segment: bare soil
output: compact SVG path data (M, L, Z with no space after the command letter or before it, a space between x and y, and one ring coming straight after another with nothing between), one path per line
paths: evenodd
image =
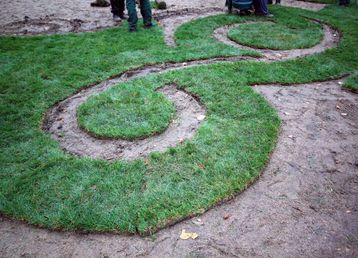
M83 234L72 232L55 232L30 226L21 222L0 218L0 257L151 257L242 257L358 257L358 99L358 95L341 89L342 79L324 82L290 86L272 85L253 86L255 90L266 98L278 112L283 122L277 146L267 167L258 181L244 192L229 202L214 208L196 218L179 223L169 228L163 229L153 236L145 238L137 236L124 236L108 234ZM180 64L166 64L149 67L130 72L116 79L130 78L169 69L180 69L187 66L223 61L233 61L239 58L220 59L197 61ZM321 51L336 44L335 32L325 27L325 38L330 37L329 44L315 50ZM179 240L181 229L198 233L199 237L194 240ZM175 87L166 88L175 95L179 92ZM51 114L48 119L44 121L46 125L53 123ZM269 57L265 55L261 61L270 61ZM274 55L281 60L289 57ZM185 98L190 99L185 92L181 92ZM107 87L108 80L101 87ZM164 89L164 94L172 95ZM98 85L88 89L95 90Z
M121 23L113 22L110 7L91 7L89 4L95 0L60 0L56 1L40 0L35 1L31 0L13 0L2 3L0 10L0 35L27 35L50 34L90 31L117 26ZM168 6L168 10L154 10L153 15L160 23L161 17L168 15L175 14L176 16L189 14L194 12L204 14L214 10L223 12L225 9L224 4L226 0L183 0L179 1L171 0L166 0ZM325 5L313 3L291 0L284 0L282 5L289 6L298 7L310 10L321 10Z

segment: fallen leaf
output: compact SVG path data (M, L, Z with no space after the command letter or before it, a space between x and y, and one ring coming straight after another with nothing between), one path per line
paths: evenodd
M230 218L232 216L229 214L225 214L223 217L224 220L226 220Z
M195 239L199 236L198 235L197 233L186 232L186 231L187 230L183 229L180 236L180 239L184 240L188 240L189 238L194 239Z

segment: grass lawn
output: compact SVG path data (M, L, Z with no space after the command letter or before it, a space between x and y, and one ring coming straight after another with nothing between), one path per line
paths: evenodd
M242 24L238 27L231 29L228 34L229 38L241 44L257 48L266 48L278 50L282 50L311 47L319 43L323 36L323 33L320 27L320 25L304 19L298 16L292 16L290 13L280 12L272 19L275 23Z
M199 97L207 111L207 117L194 138L163 153L153 153L146 159L129 162L119 160L111 163L106 161L75 157L62 151L57 142L39 128L44 114L54 104L86 86L139 66L167 61L173 62L222 56L229 56L258 53L239 50L216 41L211 35L216 28L246 20L263 20L258 18L223 15L201 19L181 26L176 33L178 48L166 48L160 28L146 30L140 29L138 33L128 34L126 23L120 27L93 33L88 33L25 38L21 37L0 37L0 213L37 225L70 230L107 231L147 234L172 222L204 211L222 200L231 197L242 190L259 175L268 160L277 138L280 122L276 113L263 97L253 91L249 85L261 83L300 83L335 78L343 74L357 72L358 54L355 48L358 44L357 15L358 8L354 6L344 9L333 6L316 13L276 6L271 9L276 16L275 21L287 16L297 17L303 15L322 20L343 31L343 38L338 48L301 59L275 63L241 62L194 67L140 78L120 85L90 100L81 107L82 125L92 131L107 136L113 133L115 137L137 137L161 130L173 113L171 104L153 90L170 83L174 83ZM114 125L129 118L138 118L129 125L138 124L138 130L130 131L127 123L120 129ZM98 118L110 125L108 131L96 123ZM162 112L164 118L156 122L154 112ZM142 110L136 109L144 102L150 105ZM148 126L142 124L144 115ZM120 107L120 113L111 114Z
M136 87L132 86L122 86L119 91L109 90L106 95L97 95L81 105L78 111L78 119L79 125L87 131L97 136L109 138L117 138L130 139L141 138L155 134L163 131L167 128L175 114L175 108L173 103L172 103L160 93L156 92L149 88L142 87L142 85L136 85Z

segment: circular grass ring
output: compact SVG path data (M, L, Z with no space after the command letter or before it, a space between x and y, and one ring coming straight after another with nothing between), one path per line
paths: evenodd
M103 138L112 138L133 139L144 138L161 132L166 129L174 115L175 111L174 104L167 99L162 93L145 88L122 86L116 91L111 90L109 94L103 95L103 94L94 96L80 106L77 114L80 127L84 129L91 134Z
M228 36L230 39L240 44L256 48L263 49L284 50L308 48L318 44L322 37L322 31L319 25L317 23L305 28L293 27L289 27L283 24L263 22L264 23L243 24L229 31Z

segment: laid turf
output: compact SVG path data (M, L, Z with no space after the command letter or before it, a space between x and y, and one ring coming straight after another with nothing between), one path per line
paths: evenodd
M138 85L137 87L129 86L122 86L116 92L109 90L106 95L98 95L91 98L86 102L80 106L77 113L79 125L90 133L101 137L130 139L141 138L159 133L166 129L174 116L175 112L175 107L163 94Z
M351 90L358 93L358 72L356 72L352 74L344 83L343 87L347 89Z
M225 198L229 198L242 190L259 175L266 163L275 144L279 127L279 120L273 108L248 85L262 83L302 83L333 78L357 70L358 54L354 47L358 44L356 6L344 9L330 7L318 13L280 7L272 7L274 15L308 16L322 20L341 30L344 36L338 47L323 53L297 60L273 63L242 62L195 67L142 78L114 87L110 94L121 94L121 87L136 88L141 85L144 91L152 91L166 84L174 83L198 96L207 109L207 118L194 138L163 153L153 153L147 159L128 162L119 160L113 163L85 158L78 158L62 151L54 140L40 128L43 115L52 105L86 86L141 65L166 61L180 61L217 56L227 56L245 53L217 42L211 36L213 30L226 24L231 24L245 20L261 20L257 18L222 15L198 20L182 26L176 33L178 48L169 48L164 45L161 31L157 28L149 31L141 30L136 34L126 33L126 26L94 33L28 38L0 37L0 211L9 216L42 226L72 230L104 231L148 233L179 219L202 212Z
M306 48L313 46L319 43L322 38L323 34L318 24L315 24L311 22L300 23L295 26L295 24L289 23L286 19L282 19L281 21L281 17L277 18L282 22L273 24L271 23L244 24L229 31L229 38L238 43L257 48L265 48L279 50Z

